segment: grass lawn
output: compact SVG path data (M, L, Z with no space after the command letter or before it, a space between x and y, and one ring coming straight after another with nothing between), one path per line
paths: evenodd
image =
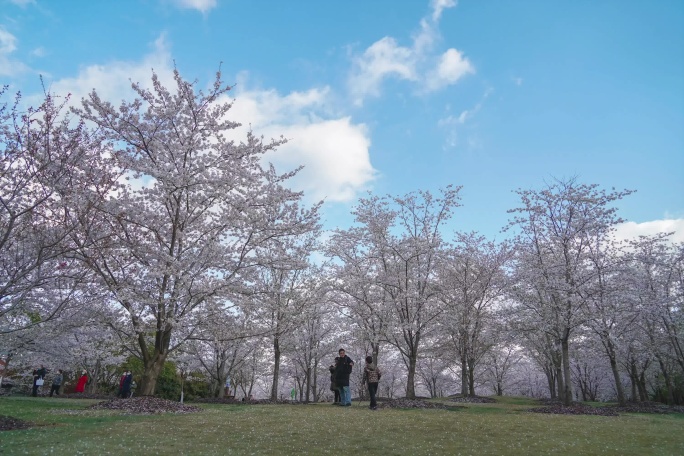
M472 455L503 454L680 455L684 455L684 414L666 415L629 414L618 417L551 415L529 413L524 410L537 404L522 398L501 398L496 404L463 404L468 408L456 410L388 409L370 412L363 403L356 403L351 407L333 407L329 404L295 405L201 405L204 412L184 415L126 416L113 411L92 411L83 409L95 401L85 400L11 397L0 399L0 414L34 422L37 426L32 429L0 432L0 455L85 454L92 456L103 454L153 455L204 454L246 454L297 455L301 454L390 455Z

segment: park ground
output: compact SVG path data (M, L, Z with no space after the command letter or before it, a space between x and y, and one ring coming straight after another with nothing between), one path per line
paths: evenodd
M0 432L0 455L86 454L91 456L109 454L150 455L209 454L320 455L542 455L546 454L593 455L684 455L684 413L661 415L638 413L625 413L616 417L537 414L527 410L540 404L527 398L498 398L494 404L455 404L451 409L385 409L369 411L366 403L356 403L351 407L333 407L329 404L289 405L247 405L201 404L202 412L189 414L127 415L117 411L88 409L96 400L11 397L0 399L0 414L31 422L33 428Z

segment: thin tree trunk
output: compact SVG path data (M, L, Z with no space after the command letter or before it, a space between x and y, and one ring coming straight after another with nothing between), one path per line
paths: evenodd
M467 368L467 362L466 358L463 354L461 357L461 394L463 397L467 396L468 392Z
M562 354L562 358L564 381L564 394L563 401L564 405L569 406L572 402L571 379L571 375L569 355L569 348L568 335L561 340Z
M313 398L314 402L318 402L317 383L317 372L319 363L317 359L314 363L313 372L312 384Z
M614 377L617 394L618 403L621 407L626 405L624 390L620 376L617 362L615 358L615 354L613 352L613 356L609 356L612 371Z
M274 337L273 343L274 353L274 364L273 379L271 393L271 401L278 401L278 391L279 373L281 353L279 345L279 341L278 337Z
M310 400L311 380L311 367L307 366L305 378L305 397L304 402L309 404Z
M556 399L557 395L556 394L556 382L554 374L553 366L546 366L543 370L547 379L547 382L549 390L549 394L551 399Z
M669 374L664 363L659 355L655 355L659 363L663 377L665 381L665 385L667 390L667 405L674 405L675 401L674 402L674 397L671 379Z
M630 365L629 374L631 386L631 402L638 402L639 398L637 390L638 380L638 375L635 362L631 360Z

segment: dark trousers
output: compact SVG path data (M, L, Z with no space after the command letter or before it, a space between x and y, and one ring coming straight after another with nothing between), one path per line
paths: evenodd
M53 393L56 393L58 396L59 394L60 385L58 385L52 384L51 386L50 397L54 396L53 395Z
M37 397L37 394L39 387L34 381L32 392L32 396L35 397Z
M340 403L340 392L338 388L334 388L334 403Z
M368 389L370 397L370 408L376 408L377 406L376 395L377 395L378 383L368 383Z

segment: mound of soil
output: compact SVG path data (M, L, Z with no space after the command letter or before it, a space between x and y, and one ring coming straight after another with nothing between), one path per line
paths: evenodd
M192 413L202 411L197 407L184 405L176 402L154 397L146 396L141 396L128 399L114 399L107 401L100 402L89 407L91 409L99 409L118 410L126 412L130 414L149 414L172 413L180 414L181 413Z
M389 408L412 409L453 409L459 406L451 406L446 404L417 399L412 399L401 398L397 399L389 400L378 403L378 408Z
M611 416L619 416L618 411L612 407L592 407L580 404L575 404L568 406L557 404L549 406L541 407L529 409L528 411L535 413L557 414L570 415L588 415Z
M642 413L661 414L680 413L684 413L684 406L668 406L660 403L648 402L641 403L630 403L623 407L616 405L607 406L604 408L608 408L627 413Z
M496 403L495 399L489 397L473 396L462 396L458 396L450 397L449 401L453 402L462 403Z
M248 400L244 401L231 398L200 398L193 401L199 403L230 404L235 405L289 405L306 404L303 402L287 400L278 400L274 401L269 399Z
M5 431L25 429L32 427L32 423L27 422L13 417L0 415L0 431Z

